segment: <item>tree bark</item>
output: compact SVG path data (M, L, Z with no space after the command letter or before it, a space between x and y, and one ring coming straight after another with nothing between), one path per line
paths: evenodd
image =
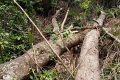
M99 35L99 31L98 31L94 29L95 30L91 30L91 31L86 34L88 35L86 35L84 40L83 43L81 50L80 56L78 62L79 67L78 68L77 74L75 80L100 80L100 76L99 63L99 59L98 54L99 56L98 47L98 38L100 34Z
M99 39L98 41L98 39L100 35L99 31L96 29L94 29L92 30L85 35L87 36L85 36L81 50L80 56L78 62L78 69L75 80L100 80L100 74L99 63L99 59L98 44ZM102 10L101 13L98 19L96 21L99 23L94 23L93 27L99 28L97 27L99 26L100 28L103 24L103 22L105 18L105 14Z
M29 74L29 70L30 68L34 68L35 70L36 65L40 67L39 68L46 64L49 60L51 55L52 56L56 56L52 54L52 50L49 47L45 41L42 42L37 44L33 46L33 49L28 50L26 53L19 57L15 59L10 61L3 64L0 64L0 79L3 80L14 80L12 79L20 80L27 76ZM77 34L74 34L70 35L66 40L65 38L65 43L68 48L70 48L77 45L78 43L79 45L79 42L83 40L84 36L89 30L88 28L87 30L85 30ZM51 44L55 51L56 52L60 55L60 54L64 52L66 48L64 48L63 43L60 38L59 40L58 38L58 40L54 42L50 40L49 41L50 45Z

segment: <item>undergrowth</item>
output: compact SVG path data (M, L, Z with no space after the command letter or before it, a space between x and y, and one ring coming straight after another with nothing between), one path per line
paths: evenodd
M30 45L28 41L29 37L28 36L28 21L27 19L20 10L18 10L16 6L12 5L12 3L8 3L10 4L0 2L0 51L1 49L0 63L2 63L8 61L13 58L13 59L22 54L23 54L23 53L26 49L30 48Z

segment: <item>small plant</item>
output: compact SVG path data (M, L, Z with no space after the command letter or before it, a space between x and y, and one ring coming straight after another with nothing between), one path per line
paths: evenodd
M106 11L108 15L108 17L110 17L117 18L115 17L119 16L120 12L119 8L112 8L110 9L109 9Z
M42 70L42 72L36 73L34 69L31 69L30 73L31 71L30 76L30 80L56 80L58 75L58 73L54 70Z
M103 69L103 77L102 75L103 79L104 80L108 80L111 75L112 80L114 77L114 79L119 80L120 79L119 75L120 77L120 64L118 63L112 63L112 64L107 67L108 68Z
M91 1L92 0L86 0L79 4L79 5L81 8L86 10L90 7Z

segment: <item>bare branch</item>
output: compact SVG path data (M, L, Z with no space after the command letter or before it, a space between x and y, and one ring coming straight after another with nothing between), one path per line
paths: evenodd
M61 25L61 32L65 31L64 30L64 25L66 21L69 11L69 8L66 13L65 17Z
M57 34L60 29L59 30L59 26L57 22L56 18L62 9L61 7L60 9L55 12L57 13L53 16L52 20L53 28L53 32Z
M102 31L105 31L107 35L108 35L114 39L119 43L120 43L120 39L119 39L113 35L114 34L109 33L109 28L103 28L105 27L101 28L104 30Z
M58 14L60 11L59 9L54 16L52 20L53 28L54 26L53 32L54 30L55 34L59 34L61 36L59 36L61 40L63 43L62 43L64 47L65 45L66 50L70 53L71 53L67 46L66 46L65 42L63 38L63 34L62 36L61 33L59 29L59 26L58 26L56 18ZM74 78L74 77L70 71L72 77Z

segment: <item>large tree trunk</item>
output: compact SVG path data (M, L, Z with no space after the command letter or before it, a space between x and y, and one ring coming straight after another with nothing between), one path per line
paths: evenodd
M28 75L29 71L30 68L32 68L30 67L35 68L36 65L40 67L41 67L49 61L50 57L51 56L55 56L52 53L51 49L49 47L45 41L42 42L37 44L33 46L33 49L28 50L26 53L19 57L11 61L7 62L3 64L0 64L0 79L5 80L14 80L12 79L20 80L24 78L24 77ZM79 44L79 42L83 40L84 36L89 30L84 30L84 31L77 34L74 34L70 36L66 39L65 38L65 43L68 48L70 48L78 44ZM59 40L58 40L54 42L50 40L49 42L52 46L55 51L56 52L60 55L64 50L65 52L65 49L62 41L61 40L60 38Z
M98 55L99 57L98 44L99 39L98 41L98 39L100 35L99 31L97 29L93 29L95 30L92 30L86 34L85 38L83 42L83 44L81 50L80 56L78 62L78 69L75 80L100 80L100 76L99 63L99 59ZM97 28L99 26L101 27L103 24L103 22L105 18L105 13L101 11L101 15L99 17L96 21L99 23L97 24L98 23L94 23L93 27L94 26Z
M93 30L89 32L88 31L87 35L86 35L84 40L83 43L81 50L80 56L78 62L79 60L78 65L79 65L77 73L76 78L75 80L100 80L100 74L99 65L99 61L98 54L99 56L98 47L98 38L100 34L99 35L99 31L95 30Z

